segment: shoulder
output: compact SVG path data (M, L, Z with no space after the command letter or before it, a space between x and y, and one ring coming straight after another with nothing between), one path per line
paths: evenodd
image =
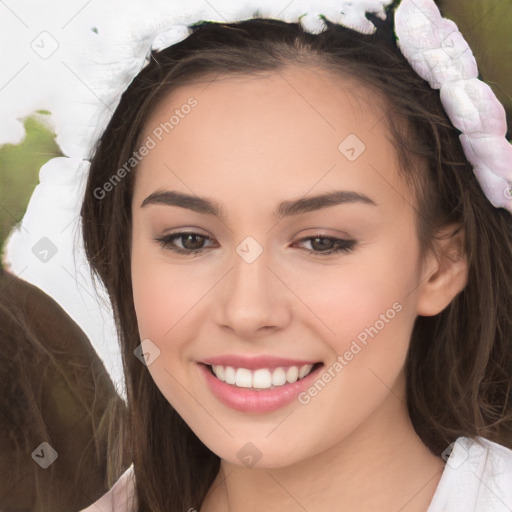
M465 437L459 437L453 445L451 452L446 459L446 464L440 481L430 506L427 512L466 512L470 510L477 512L509 512L512 508L512 450L504 446L480 437L473 439Z
M121 476L110 490L99 499L88 507L79 512L135 512L136 508L134 504L135 486L135 478L132 464Z

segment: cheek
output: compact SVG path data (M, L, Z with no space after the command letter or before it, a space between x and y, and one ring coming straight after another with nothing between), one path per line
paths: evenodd
M187 404L183 400L181 382L185 381L185 375L182 362L186 348L187 335L182 329L186 322L180 321L186 314L187 304L193 303L194 290L189 287L184 286L185 280L183 273L177 272L170 273L164 264L154 256L155 251L145 251L143 245L135 246L132 252L132 275L133 297L139 332L141 340L149 339L159 348L159 355L147 368L156 385L171 404L187 408Z
M166 272L149 264L146 259L143 266L134 262L132 269L133 295L135 309L141 337L161 339L171 330L178 319L186 297L176 294L177 290L184 291L176 281L170 278Z
M171 339L174 332L187 322L189 314L204 293L205 286L200 276L192 275L185 266L175 265L170 265L164 250L151 242L136 241L133 248L131 265L133 294L134 304L141 337L163 340ZM187 321L179 324L182 319Z
M353 418L357 418L364 413L365 408L372 408L389 390L382 382L392 385L404 364L416 313L414 290L418 283L418 250L413 239L406 248L396 240L388 239L385 243L379 244L378 250L363 252L369 256L347 259L342 265L320 267L313 277L309 272L301 272L301 278L292 281L298 283L296 291L314 314L311 318L324 334L324 341L332 351L326 369L331 371L325 378L338 382L319 398L319 402L325 402L342 400L354 414Z
M288 280L295 283L294 291L308 309L304 308L305 317L309 316L318 325L323 325L322 330L338 353L343 350L356 338L364 342L370 335L369 330L373 333L398 329L398 324L411 324L411 314L404 314L414 297L411 293L416 283L416 271L413 262L406 262L384 255L381 251L382 260L363 261L349 260L341 266L324 266L315 272L303 272L293 277L290 273Z
M198 331L205 314L205 297L218 279L217 275L208 270L207 266L199 272L178 264L169 262L169 258L165 251L134 236L135 243L132 250L131 267L134 306L141 340L150 339L160 350L159 356L149 365L148 369L153 379L168 401L175 405L181 404L180 408L187 411L191 404L183 396L182 385L188 378L187 372L192 358L191 354Z

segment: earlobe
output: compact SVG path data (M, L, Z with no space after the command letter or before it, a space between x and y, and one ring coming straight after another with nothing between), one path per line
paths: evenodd
M419 287L419 293L417 307L417 314L423 316L433 316L444 310L450 303L466 286L468 275L468 267L467 256L464 249L464 231L452 225L441 232L439 239L435 241L436 251L432 251L426 256L423 268L422 282Z

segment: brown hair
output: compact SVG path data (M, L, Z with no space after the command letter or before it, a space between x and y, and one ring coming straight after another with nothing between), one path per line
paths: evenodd
M130 463L131 452L119 434L119 424L123 425L128 408L116 391L105 368L86 335L56 302L40 289L4 270L0 267L0 380L2 387L0 398L0 440L2 448L0 452L0 510L51 510L55 512L65 512L82 509L105 493ZM47 449L37 448L46 441L59 455L47 468L35 464L42 453L47 455Z
M326 21L326 31L316 35L305 32L301 25L266 19L254 19L228 24L203 22L194 26L194 32L183 41L157 53L126 90L94 153L82 213L83 232L86 252L93 269L107 287L113 305L122 348L132 434L139 511L180 511L199 507L219 468L219 459L193 433L159 391L146 368L133 355L140 342L132 296L130 268L131 225L131 198L135 173L130 173L101 201L93 195L128 160L136 148L149 115L171 91L192 81L221 75L238 74L246 76L267 71L278 73L290 65L311 66L357 80L382 98L390 111L383 121L396 148L401 172L414 191L418 238L423 252L433 247L439 228L452 223L465 231L464 246L469 265L467 285L440 315L416 318L406 363L407 405L415 428L425 445L438 455L459 436L482 436L512 448L512 344L510 334L512 326L512 218L506 210L493 208L483 193L462 151L457 132L446 116L437 92L414 72L396 46L390 11L385 22L368 14L378 30L369 36ZM418 162L424 163L424 172L418 172Z

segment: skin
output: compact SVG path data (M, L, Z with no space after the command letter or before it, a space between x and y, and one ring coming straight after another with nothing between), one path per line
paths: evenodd
M201 512L336 510L427 511L445 463L426 448L412 427L405 403L404 363L415 317L439 313L466 284L467 269L464 257L451 261L430 253L421 258L415 226L416 213L411 202L411 193L398 174L398 160L383 121L387 112L381 101L359 84L317 69L290 67L284 71L248 77L219 77L211 83L196 83L176 90L160 105L146 125L144 139L193 95L199 103L141 162L137 170L133 199L132 275L134 300L141 339L150 338L161 354L147 367L157 386L205 445L221 458L221 469L201 508ZM270 355L322 361L327 369L365 327L371 326L398 301L403 308L306 406L296 401L273 413L242 413L226 407L206 388L196 362L218 354ZM279 202L332 191L349 190L368 195L377 206L358 202L335 205L277 220L273 213ZM222 204L224 219L165 204L140 206L144 199L157 190L173 190L213 199ZM189 229L211 238L188 244L186 248L207 247L197 256L175 254L152 238ZM352 251L321 256L326 249L310 239L318 234L357 241ZM337 147L350 134L355 134L367 147L355 161L349 161ZM235 249L249 235L263 248L263 253L249 265ZM246 467L236 455L248 441L254 444L262 455L254 467ZM460 238L444 240L445 249L460 247ZM174 245L183 248L187 237L175 240Z

